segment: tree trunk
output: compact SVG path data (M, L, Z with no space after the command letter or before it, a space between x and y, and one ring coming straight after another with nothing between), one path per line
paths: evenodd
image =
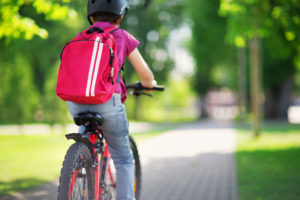
M261 109L261 80L260 73L261 69L260 64L261 64L260 59L260 42L257 36L250 40L250 61L251 81L251 104L253 119L253 130L255 137L259 136L260 132Z
M198 107L200 115L197 117L200 119L204 119L208 118L207 105L207 103L205 97L199 97L198 103Z
M238 87L239 93L239 111L240 119L243 121L245 121L246 112L247 108L247 74L246 53L246 49L243 47L238 47L237 50L237 54L238 72L238 83L239 89Z
M291 101L291 97L292 89L294 81L292 74L290 77L286 79L280 87L275 87L266 92L265 109L265 117L268 119L276 119L287 120L287 111L290 105Z
M277 116L277 118L283 119L287 119L287 112L291 102L291 95L293 87L294 80L292 75L285 81L281 88L281 92L279 100Z
M278 89L274 88L276 89L272 88L274 89L268 89L270 90L266 91L265 96L264 113L266 119L275 119L276 117L276 108L277 102L276 104L277 95Z

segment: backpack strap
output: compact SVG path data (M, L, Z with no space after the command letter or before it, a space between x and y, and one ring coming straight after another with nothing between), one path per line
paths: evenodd
M106 33L112 33L120 29L114 26L110 26L104 29L105 34Z
M110 33L110 34L120 29L114 26L109 26L111 27L108 27L103 30L101 28L97 27L95 27L89 28L82 32L81 34L83 33L90 34L95 32L100 33Z
M88 34L94 33L95 32L99 33L103 33L104 31L98 27L93 27L91 28L86 30L85 32Z
M108 79L109 82L111 79L112 84L114 84L112 77L113 77L113 64L114 56L114 52L111 51L110 59L109 62L111 66L111 74ZM108 33L111 34L115 31L119 30L120 29L114 26L109 26L111 27L108 27L103 30L106 35ZM120 74L119 72L118 77L116 83L120 82L119 81L119 78Z

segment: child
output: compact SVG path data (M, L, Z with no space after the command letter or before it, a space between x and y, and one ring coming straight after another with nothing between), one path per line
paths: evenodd
M125 108L122 102L124 102L126 98L126 88L123 80L120 80L117 86L113 96L109 101L103 104L81 104L69 101L67 103L70 112L72 116L78 113L88 111L98 112L105 118L102 128L106 139L108 143L110 152L116 168L117 182L117 200L133 200L134 198L133 190L134 184L134 180L133 157L131 153L128 136L128 123ZM138 51L137 47L139 43L134 37L124 30L118 29L112 33L115 39L117 47L117 52L120 66L119 67L119 71L121 67L124 62L126 56L129 60L141 79L142 85L148 88L153 88L156 84L153 74ZM88 19L92 25L90 27L97 27L103 30L104 29L111 26L119 27L122 20L128 8L128 3L124 0L88 0ZM85 127L80 127L78 132L83 133Z

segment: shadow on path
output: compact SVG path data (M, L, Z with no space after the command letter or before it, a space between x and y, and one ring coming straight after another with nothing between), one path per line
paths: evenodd
M0 200L52 200L56 199L57 193L58 184L56 180L53 182L47 183L40 186L28 189L21 192L16 193L11 196L8 196L0 197ZM11 191L19 190L25 187L23 186L25 185L29 185L36 184L35 185L44 183L45 181L40 180L36 179L22 179L7 183L3 182L0 182L1 186L3 183L5 187L4 191L1 191L2 196L3 194L7 194Z

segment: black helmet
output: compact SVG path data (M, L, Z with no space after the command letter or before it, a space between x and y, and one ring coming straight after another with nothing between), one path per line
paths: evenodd
M126 0L88 0L88 18L90 22L90 17L95 14L98 13L102 12L116 14L114 15L120 16L124 15L129 8L128 4Z

